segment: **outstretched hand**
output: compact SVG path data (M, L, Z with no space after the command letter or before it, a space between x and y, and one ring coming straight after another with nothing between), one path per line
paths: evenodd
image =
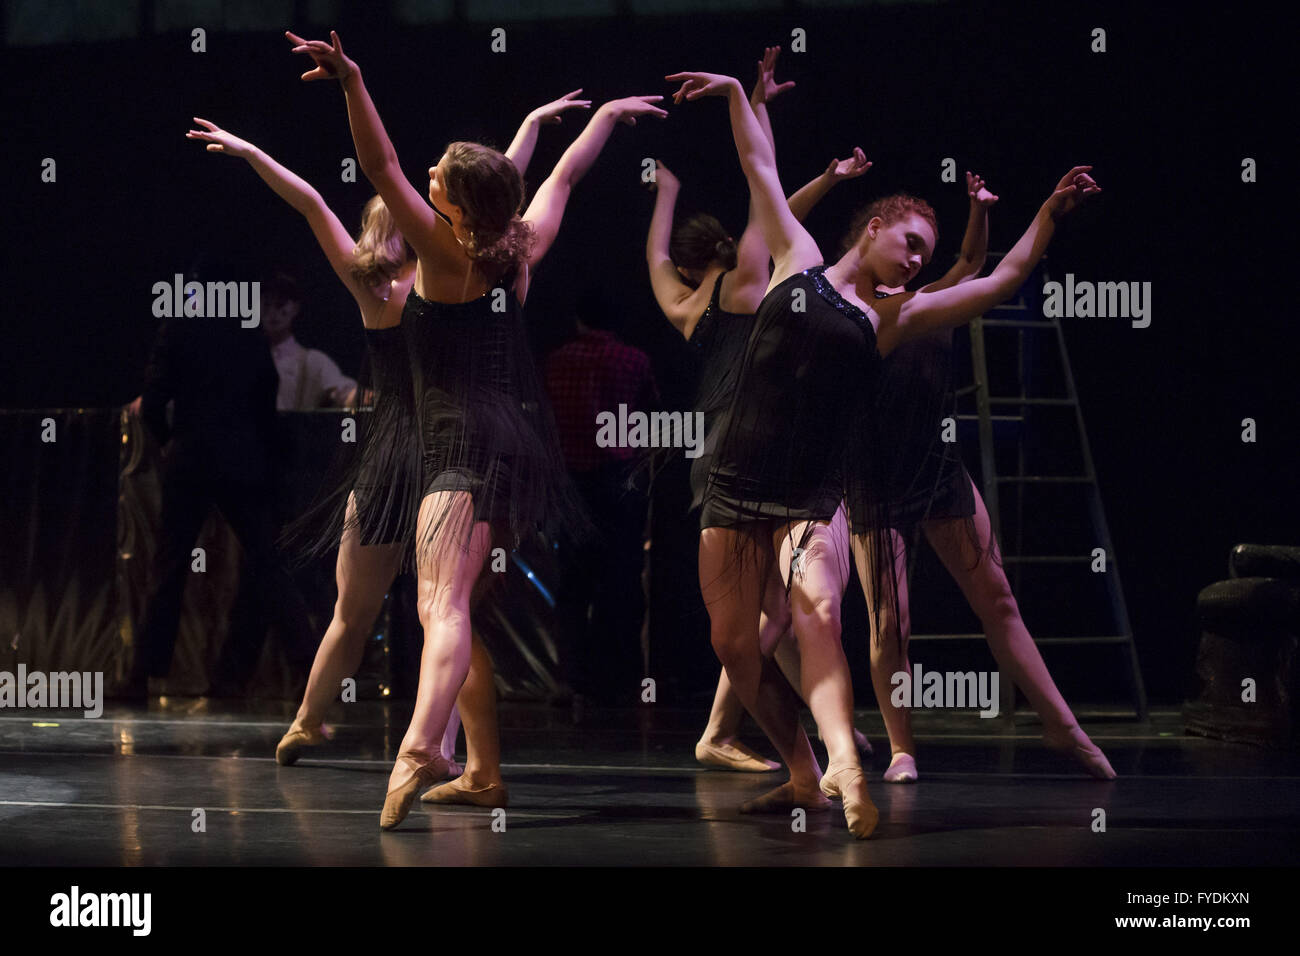
M757 63L758 73L754 88L751 94L751 103L756 104L769 102L782 92L795 86L795 81L789 81L777 84L774 74L776 61L779 55L780 47L766 47L763 59Z
M601 108L612 113L617 120L627 125L634 126L638 116L651 116L664 119L668 115L667 111L655 105L664 98L660 95L642 95L627 97L606 102Z
M1093 166L1079 166L1073 168L1062 177L1046 204L1053 218L1057 219L1075 209L1090 196L1099 194L1102 190L1088 173Z
M979 176L966 171L966 182L968 194L972 202L986 208L992 206L998 201L999 197L993 194L986 188L984 180Z
M570 109L590 109L592 101L575 99L582 92L580 88L534 110L532 115L540 122L551 124L558 124L562 122L562 113Z
M186 133L186 138L206 142L207 151L245 158L256 149L252 144L220 128L215 124L198 117L193 117L194 122L202 126L203 130L191 130Z
M648 184L650 189L654 191L660 188L676 190L680 189L680 181L661 161L656 160L655 178Z
M681 81L683 86L673 95L674 104L680 104L683 99L694 100L704 96L727 96L733 85L739 85L735 79L724 75L686 71L665 76L665 79L672 82Z
M872 166L872 162L867 160L863 151L859 147L855 147L852 156L843 160L832 159L824 174L834 182L855 178L863 174Z
M317 63L315 68L302 74L303 81L326 79L337 79L341 81L358 68L344 53L340 39L335 31L331 31L332 44L324 41L308 41L286 30L286 37L294 46L291 52L308 54Z

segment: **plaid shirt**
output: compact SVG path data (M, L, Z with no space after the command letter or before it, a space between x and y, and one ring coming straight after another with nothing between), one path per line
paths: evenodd
M619 404L627 404L629 413L636 410L651 411L657 403L658 396L648 357L644 352L620 342L612 332L588 329L575 340L553 351L544 362L545 386L553 406L563 457L572 472L589 472L604 464L632 459L639 449L617 447L601 448L596 444L597 415L604 411L617 415Z

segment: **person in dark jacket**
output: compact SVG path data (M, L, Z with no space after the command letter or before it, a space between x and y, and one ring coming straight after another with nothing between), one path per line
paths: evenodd
M314 647L302 598L276 556L273 512L278 376L261 330L241 317L181 316L165 319L155 340L142 393L128 408L146 423L164 449L160 538L155 553L145 614L139 631L129 678L122 697L146 697L148 677L164 678L170 670L186 581L197 571L192 549L211 508L215 506L237 535L244 552L240 591L231 614L229 632L209 686L209 693L223 697L238 693L255 671L270 619L276 621L295 673L305 675ZM169 423L167 403L173 404Z

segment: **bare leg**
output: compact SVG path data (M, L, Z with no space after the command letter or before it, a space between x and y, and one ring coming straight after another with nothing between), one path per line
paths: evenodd
M774 647L766 642L763 646L764 654L773 658L791 686L802 692L802 670L798 642L793 639L793 632L781 635ZM842 562L847 561L849 535L847 514L842 503L830 523L830 530L837 558ZM769 600L779 600L786 603L784 585L780 577L773 573L767 596ZM854 727L852 731L855 745L860 755L870 756L873 751L869 739ZM847 568L842 574L847 580ZM839 589L842 595L844 585L840 585Z
M829 796L841 795L849 829L859 839L870 835L878 820L878 812L870 800L853 734L852 719L853 701L851 681L841 642L841 605L848 574L849 555L844 538L837 538L829 522L818 522L811 525L805 549L792 569L794 542L804 536L805 525L799 524L779 530L772 545L779 550L782 573L789 576L792 625L798 644L801 672L802 695L814 717L828 752L828 766L820 788Z
M350 495L347 508L347 529L341 539L336 565L337 598L332 619L317 650L303 698L292 725L277 748L277 762L289 766L297 760L302 746L321 743L321 724L332 702L338 698L343 680L354 675L362 660L366 638L399 567L403 551L402 544L362 546L354 523L356 515L355 495Z
M926 522L923 527L929 541L982 623L988 644L999 666L1023 691L1043 722L1045 740L1050 747L1073 756L1092 775L1101 779L1113 779L1116 775L1104 755L1083 732L1053 681L1032 638L1024 624L1002 568L995 558L997 547L983 500L975 488L975 527L980 541L989 541L989 553L978 557L960 519Z
M440 746L440 755L447 760L455 776L455 769L454 756L457 742L461 728L461 718L459 700L459 696L457 704L453 706ZM472 673L473 662L471 657L471 671ZM477 641L477 633L473 636Z
M766 772L780 769L780 764L762 757L736 738L745 711L740 699L735 693L724 669L721 673L708 725L695 748L696 759L704 764L742 772ZM790 612L783 585L773 565L765 587L759 626L759 645L764 657L772 657L773 644L789 636ZM790 685L798 689L797 680ZM790 651L797 660L797 651Z
M736 739L745 710L731 685L724 670L720 678L705 733L695 746L695 759L702 763L755 773L765 770L778 770L781 764L763 758ZM794 691L802 693L800 651L790 626L790 605L785 594L785 585L774 565L763 589L763 609L758 628L758 643L764 657L772 657ZM841 506L831 523L831 530L842 542L848 538L848 521ZM871 741L854 727L853 738L859 754L871 754Z
M798 806L813 808L827 805L818 788L820 773L808 739L798 720L798 701L793 691L760 651L758 626L762 596L762 569L766 564L762 550L768 545L747 533L727 528L707 528L701 533L699 559L701 591L710 616L712 644L737 695L762 728L792 774L787 784L742 807L742 811L766 811Z
M467 678L458 695L456 709L464 716L467 756L464 772L455 779L432 789L421 797L422 802L499 807L507 807L508 795L500 773L500 750L493 665L490 656L478 635L474 632Z
M885 782L898 783L915 782L918 776L914 758L916 751L911 729L910 707L893 707L891 678L896 673L910 670L908 643L910 636L910 620L906 544L898 533L891 529L891 552L894 556L894 573L897 586L897 601L893 608L887 601L878 610L877 591L889 586L887 569L880 569L872 579L869 555L874 555L872 533L854 537L855 563L867 602L871 628L869 644L871 680L877 701L891 745L891 762L884 775Z
M442 777L447 765L440 753L441 741L457 697L468 673L472 642L470 618L470 595L490 548L491 536L487 522L472 522L472 500L467 492L439 492L426 496L421 505L417 540L428 543L417 548L418 591L417 602L425 639L414 712L389 781L389 788L380 827L393 828L406 816L418 790ZM444 515L445 525L430 541L430 524L437 515Z
M720 675L710 716L704 732L694 749L696 760L702 764L739 772L770 772L780 769L781 764L763 757L738 738L739 726L745 711L723 668Z

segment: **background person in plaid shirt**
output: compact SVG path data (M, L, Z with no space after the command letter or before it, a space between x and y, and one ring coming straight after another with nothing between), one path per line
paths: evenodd
M584 697L600 703L628 703L636 701L643 672L640 638L645 606L641 580L648 499L644 480L634 481L634 470L645 452L632 447L600 447L597 443L597 415L627 405L627 412L654 410L659 399L647 354L622 342L611 329L617 309L599 288L582 292L575 306L577 337L550 353L544 364L545 387L552 403L564 459L601 536L575 556L561 589L559 619L567 677L575 692L575 718L580 716Z

